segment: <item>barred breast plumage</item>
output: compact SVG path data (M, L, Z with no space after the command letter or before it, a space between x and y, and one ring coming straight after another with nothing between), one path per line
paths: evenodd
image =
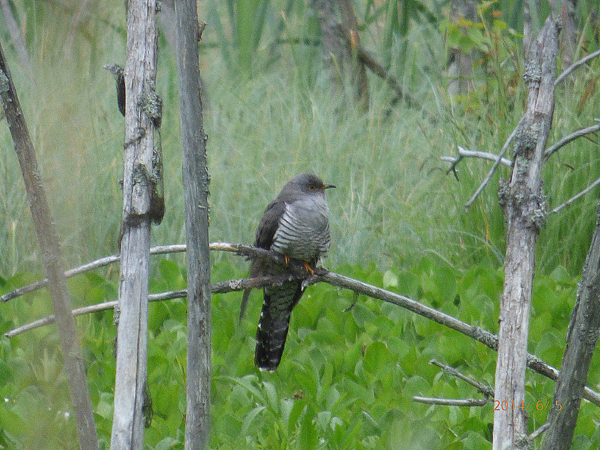
M308 200L301 200L291 203L286 203L284 213L279 222L279 226L273 238L271 250L284 255L314 264L321 257L326 255L330 242L330 236L328 220L329 210L324 195Z

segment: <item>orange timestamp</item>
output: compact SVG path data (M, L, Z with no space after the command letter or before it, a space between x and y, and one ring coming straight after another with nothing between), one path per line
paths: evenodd
M530 399L530 401L526 403L522 401L517 404L513 401L502 400L494 400L494 410L503 411L519 409L527 411L531 408L535 408L535 410L540 411L551 409L558 411L562 410L562 405L558 400L553 403L551 399L546 402L540 400L534 403Z

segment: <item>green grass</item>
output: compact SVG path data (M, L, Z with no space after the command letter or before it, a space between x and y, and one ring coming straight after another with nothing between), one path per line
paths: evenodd
M490 162L466 161L459 168L459 182L445 173L447 166L438 157L456 154L456 145L496 152L517 123L525 93L522 83L512 88L500 85L503 75L514 77L515 69L478 80L479 89L465 98L449 99L444 95L444 44L430 24L411 28L412 43L404 55L409 64L402 69L400 80L438 120L432 124L419 109L400 104L389 112L390 93L380 81L371 75L371 109L365 114L353 109L347 100L331 92L326 72L308 77L297 46L282 46L278 63L251 79L231 76L217 50L206 49L202 55L202 73L207 93L205 117L211 178L211 239L249 243L263 210L288 178L302 171L313 171L339 188L329 193L333 242L328 265L375 262L379 268L413 264L425 254L436 254L442 262L462 269L486 259L502 264L504 223L496 198L497 174L468 214L462 208L490 167ZM57 51L74 34L64 10L44 8L44 20L29 15L35 73L35 83L23 75L10 48L8 54L39 159L46 188L68 265L73 265L115 252L120 220L123 122L116 108L113 78L100 67L105 63L124 62L124 36L118 18L123 12L119 3L97 6L98 20L87 16L80 26L88 39L75 39L62 51ZM165 159L165 187L167 211L163 224L152 231L154 244L184 242L184 231L176 71L172 49L161 39L158 89L165 102L162 136ZM0 197L4 212L0 238L0 274L10 276L23 271L43 271L15 154L5 151L0 160ZM540 238L539 266L548 273L559 263L575 274L581 270L594 221L595 195L591 194L549 221ZM598 162L596 145L582 138L551 159L545 171L545 188L552 208L595 180ZM571 88L559 89L552 142L572 130L592 123L596 93L578 114L572 111L598 72L598 63L593 61ZM6 128L0 135L3 148L12 148ZM295 22L289 23L290 33L301 32ZM216 35L208 27L205 38L209 42ZM500 167L499 176L508 177L508 170ZM506 89L512 89L508 100L502 97ZM100 26L106 19L112 27Z
M237 325L240 292L213 296L211 411L211 448L217 449L300 448L357 449L410 449L485 448L490 446L493 403L481 408L432 407L411 401L414 395L454 398L481 397L474 389L428 364L432 357L480 381L493 386L496 353L453 331L391 305L361 296L352 308L353 294L325 285L312 286L294 311L282 364L274 374L260 372L253 366L254 336L260 308L259 294L253 294L243 324ZM77 449L68 396L55 327L45 327L0 343L0 395L6 400L0 404L0 444L6 448ZM464 273L439 269L437 257L424 257L413 268L391 268L385 275L370 264L365 266L344 264L337 268L340 272L415 298L469 323L497 333L498 298L502 289L502 272L488 265L474 266ZM152 425L145 433L145 449L183 448L185 400L186 301L178 300L150 304L148 374L154 412ZM111 311L77 318L84 351L83 355L102 448L108 448L112 419L112 396L115 368L113 345L115 334ZM570 278L563 267L548 276L536 276L529 350L556 367L561 363L563 340L579 278ZM42 291L4 305L0 321L2 331L49 312L49 296ZM546 403L552 399L553 382L528 371L527 396L530 432L542 424L547 417ZM100 298L115 298L118 275L114 272L108 281L92 274L69 282L74 301L81 304L95 303ZM575 440L577 449L596 448L600 439L595 425L596 407L583 401ZM176 289L184 286L183 268L164 260L152 283L152 290ZM242 276L227 260L214 265L213 276L218 280ZM592 387L599 382L600 357L592 359L589 383Z
M370 74L371 106L364 114L330 90L328 76L320 67L320 50L304 46L279 45L275 61L264 42L252 50L254 76L238 77L215 47L201 48L202 74L207 93L204 118L211 178L211 240L251 243L261 214L288 178L302 171L313 171L338 188L328 192L331 215L332 247L326 265L335 271L393 289L397 278L398 291L472 323L496 332L504 241L504 220L495 195L499 178L510 174L503 166L467 214L463 207L492 165L488 161L468 160L458 166L458 182L438 157L457 154L456 145L497 153L518 121L527 95L520 80L521 60L515 64L504 53L519 38L497 31L501 49L484 57L474 80L478 90L456 99L446 97L446 48L441 34L434 24L420 23L405 30L402 43L392 40L391 71L436 120L431 122L420 109L401 104L389 110L390 91ZM413 394L473 397L471 390L426 364L432 356L492 384L495 355L478 344L398 309L362 297L350 313L341 312L352 303L352 295L326 286L312 287L295 312L283 364L274 375L258 373L251 362L260 301L256 293L241 328L236 325L240 296L235 293L213 297L213 448L480 448L490 440L492 409L431 408L410 402ZM116 107L114 80L101 65L124 62L123 1L90 5L76 29L72 28L75 11L60 3L16 2L36 73L33 80L24 74L3 29L0 33L33 139L67 265L72 266L117 252L121 199L123 120ZM0 340L0 396L9 400L0 406L0 445L9 448L76 448L73 420L64 416L69 407L55 328L49 327L11 340ZM558 367L567 323L596 218L597 190L549 219L539 238L530 350ZM151 305L150 383L155 407L154 425L146 433L147 448L181 448L183 436L185 345L185 301ZM8 127L0 131L0 291L4 292L37 279L44 269ZM185 242L177 84L173 51L161 36L158 90L164 100L162 139L165 161L166 214L162 225L153 228L154 245ZM109 446L114 375L112 314L106 312L77 320L103 449ZM550 210L589 185L599 174L597 136L594 142L580 138L551 159L544 170L544 186ZM573 83L558 88L551 143L598 118L599 93L593 91L600 69L598 59L576 72ZM69 281L75 307L116 298L117 266ZM1 332L50 313L48 293L37 293L1 306ZM184 256L154 258L151 290L155 292L185 287ZM213 282L244 276L248 263L229 254L213 254ZM593 407L584 403L574 449L598 446ZM552 397L553 383L529 374L527 397L535 402ZM381 43L386 30L375 22L363 36L363 43L383 61ZM285 24L285 37L301 36L307 26L294 15ZM545 421L544 411L530 411L531 427ZM48 437L26 425L32 421L55 431ZM218 33L208 25L204 42L217 43ZM266 42L276 20L273 14L264 28ZM403 65L393 58L401 46ZM590 374L599 373L596 359Z

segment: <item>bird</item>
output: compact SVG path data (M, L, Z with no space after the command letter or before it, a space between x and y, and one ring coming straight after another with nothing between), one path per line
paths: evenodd
M318 177L311 173L303 173L293 177L285 184L277 197L267 207L255 233L255 246L273 251L284 256L286 263L292 258L301 261L309 273L313 273L318 261L327 254L330 244L329 209L325 196L325 190L336 187L331 184L326 184ZM301 280L263 288L263 304L256 335L255 364L261 371L267 370L273 373L278 367L282 357L288 331L291 313L303 295L305 289ZM251 266L251 277L286 274L286 267L255 257ZM242 319L251 289L246 289L243 294L240 320Z

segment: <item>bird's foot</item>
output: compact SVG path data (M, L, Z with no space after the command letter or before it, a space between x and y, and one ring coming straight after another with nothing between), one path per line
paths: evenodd
M304 267L308 274L309 273L311 274L309 275L314 275L314 269L312 268L308 262L303 262Z

